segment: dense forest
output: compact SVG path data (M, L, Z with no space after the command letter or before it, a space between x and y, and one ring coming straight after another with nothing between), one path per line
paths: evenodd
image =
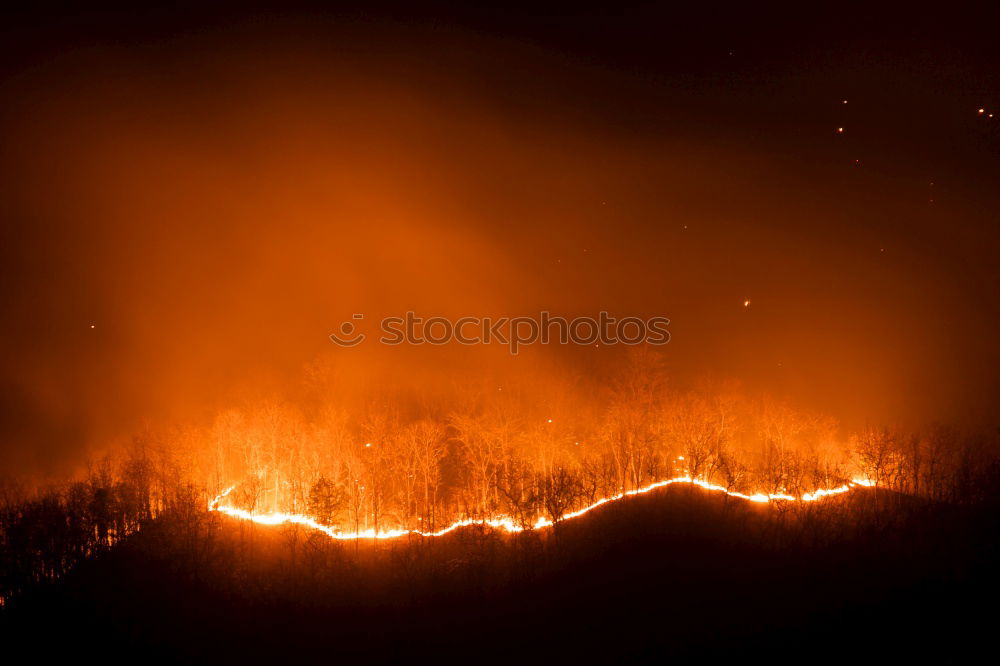
M645 661L654 658L825 660L864 659L971 659L988 647L997 582L997 502L962 504L932 502L870 487L804 506L749 503L688 485L676 485L607 506L551 529L509 534L475 525L440 538L338 541L298 525L262 526L208 512L197 500L175 503L137 532L81 562L57 582L34 587L0 611L0 631L10 649L24 649L42 660L71 657L85 645L102 644L104 661L115 663L137 659L178 663L259 663L290 659L325 662L350 658L378 664L412 661L500 663Z
M843 435L833 420L773 400L748 397L732 384L708 384L682 390L671 387L655 357L636 352L625 367L603 382L538 382L536 377L504 378L504 385L477 383L432 395L419 391L367 393L350 400L328 383L313 383L312 397L298 405L275 397L222 411L207 425L144 433L127 445L96 457L77 479L35 487L7 480L0 508L0 599L5 603L37 586L61 577L78 564L155 525L180 525L179 540L191 540L192 556L209 545L196 543L221 517L207 512L215 496L227 491L225 502L256 515L279 511L304 515L344 533L377 533L395 529L429 532L458 520L506 517L528 531L540 518L555 522L582 506L665 479L683 477L702 480L734 492L796 497L861 478L871 485L865 502L823 500L830 508L778 500L767 510L785 522L803 516L840 516L833 506L852 512L847 522L890 521L902 504L977 505L996 499L998 437L941 426L917 432L874 425Z

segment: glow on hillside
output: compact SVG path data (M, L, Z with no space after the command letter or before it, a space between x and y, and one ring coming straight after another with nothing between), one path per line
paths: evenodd
M438 531L426 532L418 530L394 529L377 531L370 528L362 531L348 532L318 522L307 515L280 512L258 513L222 504L236 486L231 486L209 502L209 509L229 516L263 525L273 525L298 524L317 530L333 539L342 540L369 539L391 539L412 535L424 537L439 537L468 526L487 526L510 533L518 533L525 530L512 517L500 516L487 519L462 519ZM799 495L757 493L752 495L737 492L709 482L687 476L682 476L656 482L643 487L600 499L585 507L565 514L557 521L541 516L530 529L541 529L553 526L555 522L564 522L581 516L601 506L632 496L644 494L660 488L679 483L695 485L707 491L724 493L729 496L756 503L787 502L811 502L846 493L857 487L869 487L874 484L868 480L857 478L842 485L831 488L823 488Z

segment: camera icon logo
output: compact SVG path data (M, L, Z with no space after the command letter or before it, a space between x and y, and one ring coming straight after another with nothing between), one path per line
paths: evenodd
M330 340L336 344L343 347L353 347L364 341L367 336L363 333L356 333L356 329L355 324L351 321L345 321L340 326L340 333L331 333L329 336ZM351 318L355 320L360 320L364 318L364 314L355 313Z

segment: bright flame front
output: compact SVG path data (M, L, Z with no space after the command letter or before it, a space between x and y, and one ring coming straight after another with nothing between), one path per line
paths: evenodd
M465 519L457 521L442 529L434 532L400 529L378 531L371 529L354 532L344 532L329 526L321 524L307 515L278 512L256 514L244 509L223 505L222 502L236 486L231 486L213 499L209 504L209 509L226 515L264 525L298 524L320 531L332 539L343 540L368 539L392 539L410 535L425 537L436 537L445 535L461 528L476 525L489 527L511 533L518 533L525 530L514 519L507 516L499 516L488 519ZM712 492L720 492L729 496L756 503L768 503L777 501L798 502L811 502L846 493L857 487L871 487L873 483L865 479L856 478L849 482L833 488L818 489L798 496L783 494L765 494L761 493L750 495L730 490L722 486L688 476L683 476L664 480L598 500L583 508L566 514L556 521L540 516L531 529L540 529L553 526L557 522L564 522L581 516L601 506L632 496L644 494L677 483L691 484Z

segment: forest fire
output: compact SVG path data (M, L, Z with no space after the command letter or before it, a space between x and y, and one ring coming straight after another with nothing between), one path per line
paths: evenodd
M24 3L0 20L0 643L40 664L117 661L251 666L286 662L538 664L809 661L844 647L879 663L979 661L996 622L978 609L1000 595L1000 347L1000 124L1000 88L994 48L1000 3L928 12L867 4L862 13L798 2L773 11L756 3L467 3L284 3L154 2L122 7Z
M463 519L435 532L424 532L417 530L394 529L378 531L371 529L359 532L346 532L329 525L323 525L307 515L283 513L279 512L256 514L247 510L221 504L236 486L231 486L209 502L208 509L229 516L267 526L290 524L302 525L321 532L331 538L340 540L375 539L391 539L413 535L423 537L437 537L446 535L458 529L471 526L483 526L511 533L519 533L529 529L521 526L512 518L502 516L484 519ZM711 492L721 492L728 496L756 503L783 502L812 502L851 491L854 487L870 487L874 485L870 480L858 478L839 486L826 489L819 489L796 496L783 493L775 494L758 493L749 495L701 480L688 477L678 477L653 483L646 486L601 499L583 508L565 513L557 521L564 522L584 515L601 506L630 497L647 493L674 484L689 484ZM530 529L541 529L554 526L555 521L541 515Z

